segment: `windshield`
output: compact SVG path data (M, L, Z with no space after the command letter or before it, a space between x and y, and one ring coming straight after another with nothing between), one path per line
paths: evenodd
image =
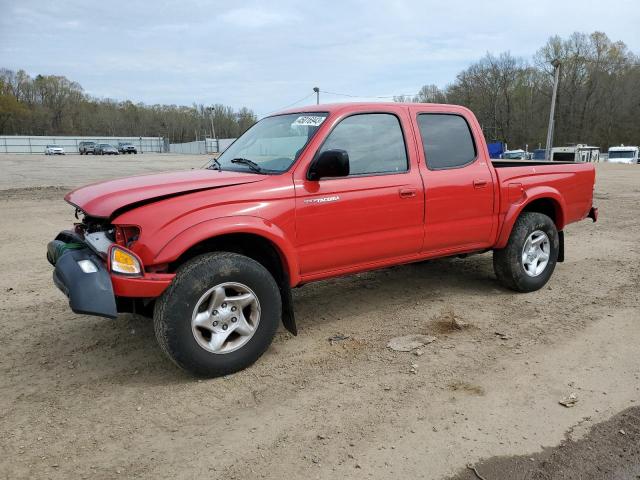
M636 153L632 150L626 150L622 151L618 150L619 151L609 151L609 158L634 158L634 153Z
M219 168L223 170L242 171L249 171L265 173L280 173L289 169L324 121L328 114L324 112L312 112L281 115L268 117L258 122L240 137L218 158L217 162L210 164L208 168Z
M510 152L512 153L507 153L503 154L503 158L506 159L523 159L524 155L524 153L520 152Z

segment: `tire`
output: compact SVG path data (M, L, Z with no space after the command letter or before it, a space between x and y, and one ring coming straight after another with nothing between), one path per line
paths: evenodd
M279 289L273 277L262 265L250 258L234 253L219 252L202 255L191 260L180 267L173 282L157 301L154 310L154 328L159 345L166 355L179 367L198 376L207 377L216 377L233 373L250 366L266 351L273 339L281 319L282 304ZM220 319L217 335L222 335L221 328L233 332L226 335L231 342L225 341L224 347L227 351L220 350L216 353L210 350L211 345L205 335L209 332L212 343L215 319ZM258 300L249 306L234 307L234 288L244 287L245 294ZM257 312L258 321L252 320L254 327L252 336L237 334L245 319ZM194 326L196 311L208 318L207 330ZM225 303L209 302L209 291L212 298L221 286ZM241 314L238 321L231 312L233 308ZM201 307L210 305L210 314L205 314ZM232 325L231 321L238 322Z
M553 220L544 214L533 212L524 212L519 216L514 225L506 247L499 250L494 250L493 257L494 270L500 283L504 286L518 292L532 292L540 289L548 282L556 266L559 250L559 236ZM529 253L527 257L524 251L526 246ZM532 244L527 244L527 240L533 240ZM547 258L545 263L545 253Z

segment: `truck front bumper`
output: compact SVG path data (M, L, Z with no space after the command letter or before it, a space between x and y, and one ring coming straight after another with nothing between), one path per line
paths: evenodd
M67 250L56 260L53 275L54 284L68 297L70 307L74 313L101 316L111 318L117 318L117 311L113 287L110 276L101 258L88 248L74 250ZM95 266L95 271L86 272L80 267L82 261L88 261Z
M55 240L49 243L47 251L47 257L50 263L54 265L53 282L68 298L70 307L74 313L99 316L115 319L118 313L116 298L155 298L161 295L173 280L175 274L150 273L137 277L126 276L110 273L103 259L96 253L88 247L78 246L77 238L71 238L68 232L62 232ZM72 240L75 241L75 248L61 248L60 243L65 245Z

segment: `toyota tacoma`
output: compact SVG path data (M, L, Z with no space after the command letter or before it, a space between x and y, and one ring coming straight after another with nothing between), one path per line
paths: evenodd
M78 221L71 229L60 232L47 248L47 257L54 266L53 281L67 296L73 312L115 318L119 312L134 312L152 317L157 340L168 357L180 367L200 376L220 376L243 369L258 359L269 346L280 323L296 335L292 289L314 281L439 257L461 256L492 251L495 274L502 285L519 293L542 289L564 257L564 230L568 224L588 218L597 221L597 209L592 205L595 171L591 163L490 160L480 125L470 110L454 105L383 103L318 105L285 111L260 120L204 169L137 176L93 184L70 192L64 199L75 208Z

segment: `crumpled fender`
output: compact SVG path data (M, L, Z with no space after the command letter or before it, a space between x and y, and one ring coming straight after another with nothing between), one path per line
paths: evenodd
M504 215L501 229L499 233L495 248L499 249L506 247L511 232L516 220L523 210L531 203L536 200L543 199L551 199L555 208L556 219L555 223L558 231L562 231L565 225L566 211L566 203L563 197L557 189L549 186L537 186L529 189L525 189L521 197L509 205Z
M222 217L201 222L191 226L167 241L154 257L153 264L160 264L173 262L192 246L211 238L227 234L240 233L256 234L272 242L276 247L282 259L284 268L288 275L292 287L300 282L298 259L293 246L283 231L273 223L258 216L236 216Z

